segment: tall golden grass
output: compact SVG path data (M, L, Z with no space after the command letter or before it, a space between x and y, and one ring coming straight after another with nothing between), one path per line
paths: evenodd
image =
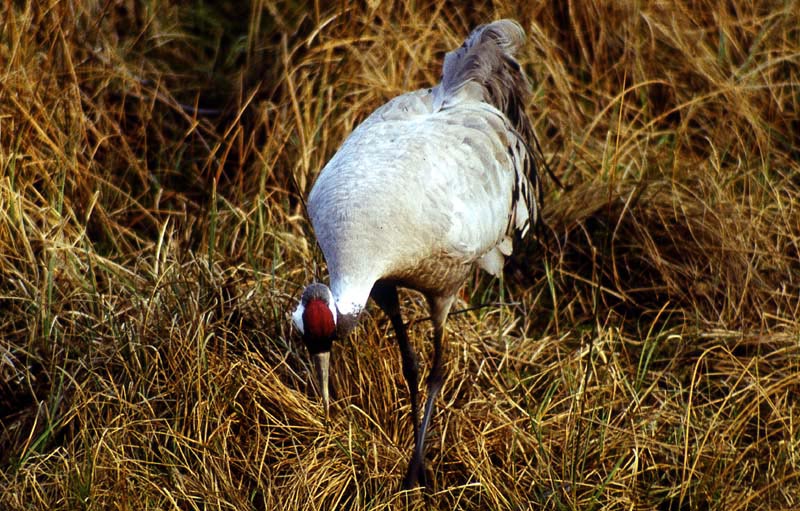
M799 1L591 2L492 2L467 8L456 2L310 2L254 0L247 5L193 1L176 2L5 1L0 8L0 430L0 509L479 509L797 509L800 505L800 38ZM308 359L289 326L288 315L305 283L325 273L301 204L316 174L351 129L391 96L437 82L444 52L459 45L474 25L509 16L524 25L530 41L520 57L535 86L530 112L550 166L565 187L548 182L544 228L538 240L522 244L499 282L476 272L447 326L453 355L429 446L430 489L397 492L413 442L399 360L386 318L370 311L354 336L335 347L333 416L327 425L309 378ZM427 354L429 328L419 296L408 293L403 299L417 348Z

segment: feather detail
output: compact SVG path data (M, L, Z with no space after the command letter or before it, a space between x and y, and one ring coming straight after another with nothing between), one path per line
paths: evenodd
M491 105L504 114L509 131L517 140L509 144L508 150L516 175L508 227L506 232L510 234L515 231L522 237L539 221L538 209L542 201L542 193L532 144L536 143L533 128L525 109L531 94L530 82L515 57L525 41L525 32L515 20L504 19L477 27L467 38L461 47L446 54L443 69L442 81L433 91L433 112L439 111L468 100L481 101Z
M461 47L446 54L443 69L442 81L435 92L434 103L434 111L446 107L449 102L457 101L465 86L468 93L476 88L467 86L474 83L482 97L477 98L492 105L505 114L516 131L527 141L531 140L533 133L529 118L525 112L525 106L531 94L531 87L525 74L515 57L517 52L525 42L525 32L516 21L505 19L477 27L467 38Z

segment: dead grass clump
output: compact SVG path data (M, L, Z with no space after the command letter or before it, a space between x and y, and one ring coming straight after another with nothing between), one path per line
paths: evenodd
M5 2L0 11L0 214L0 500L2 509L334 509L596 509L791 509L799 506L800 468L797 394L800 390L800 152L800 64L796 3L495 3L465 9L458 3L311 3L258 0L245 12L198 1L166 6L121 2ZM517 17L530 36L524 67L533 78L535 102L529 108L546 157L565 188L548 185L543 237L519 246L502 283L477 274L448 325L452 356L430 442L431 489L405 494L397 492L413 442L400 363L386 318L371 310L356 335L334 347L333 415L327 424L309 381L308 358L293 338L287 315L304 283L325 275L300 200L350 129L391 96L438 81L442 56L479 23L502 16ZM420 296L404 295L413 342L426 355L429 326Z
M622 184L610 191L607 183L582 183L563 195L570 199L556 204L548 211L549 235L558 249L560 296L574 296L573 285L585 296L595 292L592 281L601 284L600 297L604 305L630 317L663 313L662 308L677 316L678 321L699 321L748 329L774 326L796 318L799 292L797 277L800 261L791 230L785 222L800 222L796 205L790 202L780 210L776 207L761 209L737 201L731 190L721 189L713 180L701 177L681 183L658 179ZM590 299L581 302L581 318L593 315Z

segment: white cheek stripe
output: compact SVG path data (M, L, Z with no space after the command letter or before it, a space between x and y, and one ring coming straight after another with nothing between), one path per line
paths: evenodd
M330 289L326 287L326 290L328 295L327 304L332 314L334 325L336 325L338 319L337 315L337 311L333 295Z
M301 300L296 309L292 315L292 319L295 326L299 331L302 335L304 333L303 320L304 306Z

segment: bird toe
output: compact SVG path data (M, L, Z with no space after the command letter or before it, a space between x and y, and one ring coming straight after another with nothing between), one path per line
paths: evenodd
M424 463L414 463L412 462L409 467L403 482L402 489L405 490L411 490L420 487L428 487L428 479L426 469Z

